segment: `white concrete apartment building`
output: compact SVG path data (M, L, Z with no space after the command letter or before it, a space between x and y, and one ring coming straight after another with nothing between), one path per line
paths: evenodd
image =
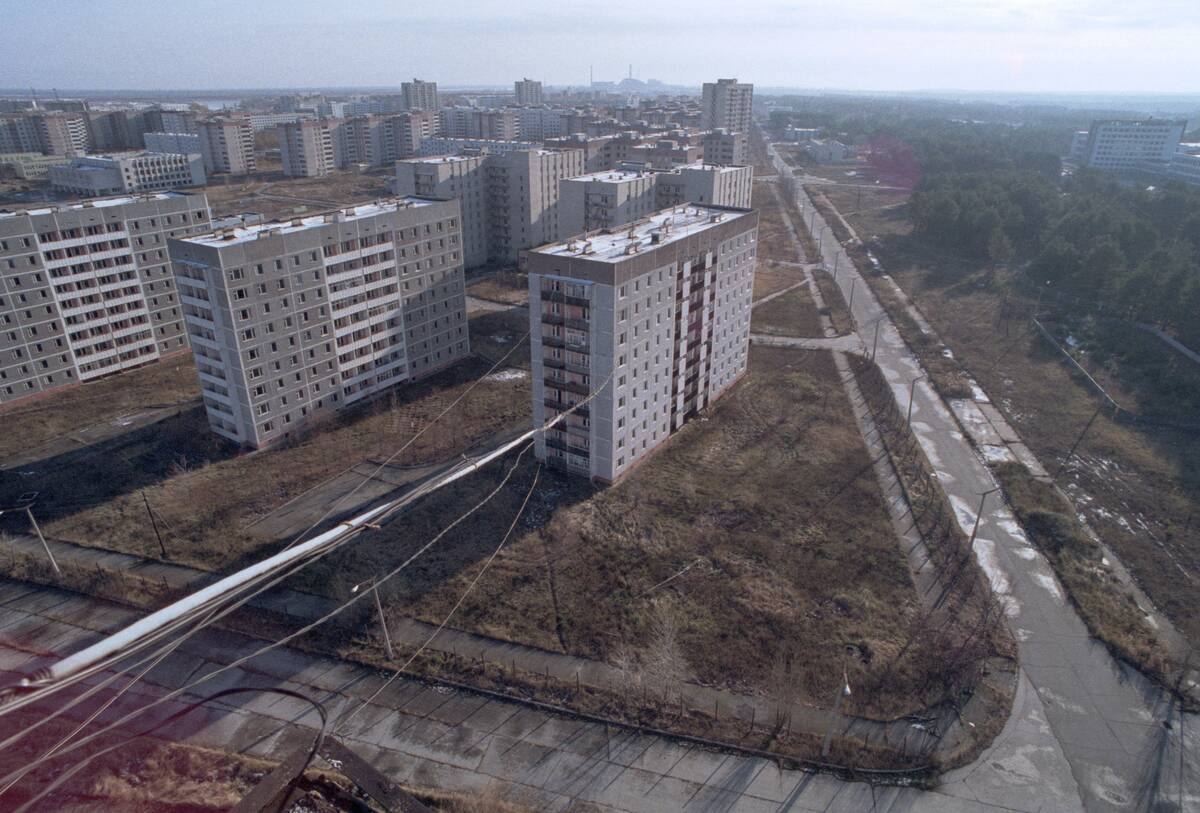
M598 228L614 228L639 219L657 210L689 202L737 208L750 208L754 170L749 166L716 166L699 163L667 170L652 170L640 165L622 163L617 169L565 179L560 184L559 218L561 237L575 235Z
M255 129L247 118L214 118L197 122L197 130L200 140L200 152L203 157L206 171L210 173L225 173L233 175L242 175L252 173L256 170L255 141Z
M516 262L521 251L559 238L559 181L583 172L583 154L581 150L559 151L532 149L466 157L474 160L464 161L460 157L420 158L397 162L396 192L400 194L432 193L436 187L436 195L463 199L463 227L472 244L470 268L486 260L504 263ZM486 248L481 260L477 234L485 228L483 242Z
M54 189L82 196L101 196L177 189L205 185L206 179L202 157L197 154L155 153L144 152L109 155L73 157L68 164L51 167L46 174Z
M46 155L82 155L88 153L92 143L87 113L53 112L31 114L19 114L0 117L0 153L40 152Z
M596 229L612 228L638 220L663 207L657 205L658 172L638 170L608 170L564 179L560 184L559 222L562 236L577 235Z
M529 275L534 427L539 427L562 415L559 424L536 435L536 455L551 464L602 482L615 482L737 381L747 370L758 217L756 211L689 206L664 210L628 227L540 247L525 255ZM595 391L595 399L572 413L568 412Z
M170 133L150 132L143 135L145 151L152 153L196 154L201 154L201 138L198 134L190 133Z
M1147 119L1143 120L1109 120L1092 122L1082 159L1085 166L1110 172L1123 172L1135 170L1144 162L1170 163L1186 130L1187 122L1182 120Z
M735 79L720 79L714 83L704 83L702 87L701 108L701 128L709 130L721 128L734 132L750 133L752 121L753 85L749 83L739 83Z
M490 156L485 165L490 223L489 257L497 262L516 262L522 250L554 241L560 238L559 207L560 181L582 174L584 170L584 156L582 150L566 150L556 151L540 149L505 153Z
M401 88L404 108L408 110L428 110L432 111L440 109L436 82L423 81L415 78L410 82L403 82Z
M287 177L316 177L325 175L337 168L334 127L329 120L310 119L279 125L277 129L282 170Z
M211 430L238 444L260 448L285 439L317 414L328 413L400 383L424 377L469 355L458 201L399 198L345 208L322 215L230 229L171 242L170 250Z
M658 203L661 207L677 205L684 203L698 203L749 209L751 204L753 181L753 168L749 166L714 166L700 163L681 167L658 174Z
M733 132L723 129L718 129L699 134L699 140L703 153L703 161L708 164L721 164L744 165L749 163L749 152L747 135L743 132Z
M541 145L533 141L468 138L452 138L435 136L423 140L418 155L423 156L437 156L460 153L492 154L539 149Z
M397 195L458 199L461 207L461 227L465 268L470 269L483 265L488 261L490 228L487 180L485 168L487 156L475 155L471 156L446 156L419 158L397 161L396 166L396 182L395 191Z
M169 260L167 239L209 231L210 212L204 195L162 194L132 196L15 211L0 211L0 405L90 380L188 349L183 316Z
M517 118L518 139L541 142L548 138L558 137L564 135L564 113L560 110L541 106L514 108Z
M491 109L484 110L466 107L448 107L441 109L439 135L446 138L470 138L496 140L514 140L518 138L519 128L517 112L511 108Z
M514 93L516 106L535 106L543 104L543 87L541 81L524 78L514 82Z

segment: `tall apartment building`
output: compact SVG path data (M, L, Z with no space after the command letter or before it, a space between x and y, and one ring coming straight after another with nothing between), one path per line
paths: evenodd
M749 83L739 83L735 79L720 79L715 83L704 83L702 87L701 112L701 128L708 130L723 128L730 131L746 133L750 132L752 120L753 85Z
M737 208L750 208L752 195L753 171L751 166L712 166L700 163L667 170L653 170L637 164L619 165L620 169L588 174L563 180L560 185L559 219L561 236L577 235L596 229L617 227L640 219L657 210L686 203L695 203Z
M510 141L490 139L431 137L423 140L418 154L422 156L437 156L458 153L500 154L498 153L540 149L539 143L528 141Z
M579 150L529 150L512 152L490 156L485 166L490 220L489 257L500 262L515 262L523 250L557 240L560 236L559 211L560 180L581 174L584 170L583 152Z
M175 110L159 108L152 108L144 111L145 128L149 132L160 132L193 133L198 132L198 115L192 111Z
M87 113L47 112L32 114L19 114L0 117L0 153L40 152L46 155L82 155L87 153L92 145Z
M170 248L207 414L214 433L256 449L281 440L317 414L328 413L399 383L424 377L469 354L458 202L412 198L385 200L286 222L258 224L172 241Z
M415 196L459 200L461 208L461 228L465 269L471 269L484 264L488 261L490 228L487 181L485 166L487 156L476 155L472 156L443 156L403 160L396 163L396 194L403 196Z
M182 154L141 152L110 155L78 156L71 159L69 163L49 168L47 176L54 189L82 196L101 196L125 193L139 193L202 186L206 183L203 161L199 154Z
M331 120L308 119L279 125L277 129L283 173L290 177L314 177L326 175L337 167L334 143L335 137Z
M239 175L253 173L256 169L255 144L255 130L250 121L244 118L215 118L198 122L197 129L200 139L201 154L207 171Z
M438 110L440 106L438 100L437 83L425 81L414 78L411 82L403 82L401 88L404 108L408 110Z
M689 206L662 211L629 227L545 246L526 254L529 275L534 427L560 417L554 427L535 436L537 457L551 464L605 483L617 480L736 382L747 369L758 216L755 211ZM595 391L597 397L573 413L565 414Z
M720 165L743 165L749 163L748 139L745 132L733 132L720 128L702 133L699 137L699 142L702 148L704 163Z
M100 152L141 149L145 147L144 135L147 130L146 117L143 111L133 110L115 110L89 113L89 125L92 137L92 149ZM199 150L189 150L195 153Z
M518 138L534 141L543 141L547 138L561 137L564 133L564 116L563 111L551 108L538 106L516 108Z
M439 126L439 115L437 110L414 110L388 116L390 135L396 153L389 160L408 158L419 154L424 140L435 135Z
M440 110L440 122L439 135L448 138L468 138L506 140L514 140L518 137L519 121L517 112L511 108L491 109L482 109L463 107L448 107Z
M559 239L559 181L583 172L583 153L579 150L556 151L534 149L473 156L408 159L397 163L396 190L398 194L434 194L463 200L463 228L470 243L469 268L486 261L515 262L522 250Z
M1135 170L1144 162L1169 163L1175 154L1188 124L1183 120L1148 119L1144 120L1109 120L1092 122L1083 156L1084 164L1089 167L1107 171L1121 172Z
M543 89L541 81L533 80L526 78L521 80L514 82L514 92L516 105L521 106L535 106L543 104Z
M167 133L151 132L143 135L145 151L153 153L201 154L201 138L198 134L186 133Z
M560 206L559 219L562 236L579 235L592 230L615 227L641 219L663 207L656 206L658 173L645 171L607 170L566 179L560 183Z
M164 193L0 213L0 404L89 380L187 349L183 317L170 265L166 240L209 231L210 214L205 196Z

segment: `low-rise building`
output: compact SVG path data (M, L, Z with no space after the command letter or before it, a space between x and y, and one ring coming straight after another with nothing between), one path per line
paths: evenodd
M14 177L26 180L35 180L45 178L50 168L70 163L72 157L46 155L38 151L28 153L0 153L0 169Z
M288 438L307 422L403 382L422 378L469 355L458 201L400 198L355 206L311 217L239 227L170 242L170 250L210 426L214 432L236 443L259 448Z
M166 240L209 231L210 212L202 194L159 193L0 212L0 404L86 381L188 349L182 311L170 265Z
M751 204L753 181L753 168L749 166L721 165L717 166L700 163L680 167L668 172L659 173L657 185L658 196L657 201L660 207L672 206L687 203L696 203L739 208L749 208Z
M1141 120L1109 120L1093 122L1089 132L1082 163L1088 167L1111 172L1126 172L1140 169L1145 162L1170 163L1177 150L1187 126L1186 120L1145 119Z
M196 155L141 152L110 155L80 156L72 158L69 163L48 168L47 176L54 189L82 196L101 196L177 189L206 185L203 157Z
M529 284L534 428L558 421L536 435L536 455L548 463L602 482L615 482L734 384L747 370L758 217L757 212L706 206L685 206L661 211L633 225L539 247L525 255Z

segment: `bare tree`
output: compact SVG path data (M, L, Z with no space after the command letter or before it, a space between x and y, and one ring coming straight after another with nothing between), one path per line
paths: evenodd
M680 684L690 676L690 669L680 641L681 626L679 608L671 598L663 598L655 601L649 625L649 636L645 653L645 671L647 681L651 688L661 692L664 702L669 702L671 695L679 690Z

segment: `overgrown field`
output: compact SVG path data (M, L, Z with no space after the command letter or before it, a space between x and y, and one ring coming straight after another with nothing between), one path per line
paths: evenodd
M20 491L39 490L38 515L46 534L65 540L158 558L161 554L146 506L151 505L171 561L222 570L271 543L248 533L245 526L313 486L363 460L385 458L408 441L511 350L506 366L528 369L528 350L520 341L525 321L506 314L480 314L471 320L471 338L478 357L460 363L429 378L332 415L306 437L290 444L253 454L240 453L211 434L200 406L159 424L28 467L34 474L5 476L0 483L0 496L9 501ZM394 463L401 465L435 462L456 456L466 448L529 421L530 393L528 375L486 378L432 430L423 434Z
M1012 289L1009 272L932 249L911 234L911 225L895 211L869 224L875 239L868 243L888 273L912 299L955 356L952 364L962 366L978 381L1052 474L1059 466L1099 405L1099 398L1065 366L1060 353L1034 331L1028 319L1038 302ZM1193 644L1200 643L1200 461L1200 437L1195 433L1122 424L1100 414L1058 480L1092 528L1117 553L1146 592ZM1104 357L1086 358L1082 362L1118 401L1136 411L1152 411L1154 406L1123 384L1137 385L1129 372ZM1165 363L1175 352L1160 344L1157 348L1165 367L1175 368L1180 362ZM1052 306L1053 298L1040 303L1043 315ZM853 226L865 229L855 215L850 217Z
M765 694L786 692L795 699L825 705L845 667L854 683L879 675L902 646L917 611L916 596L879 493L868 458L829 355L755 347L748 375L701 419L693 422L619 484L600 491L581 479L542 470L529 515L471 592L467 591L516 514L537 466L528 453L506 488L399 575L384 596L391 611L439 623L466 592L451 626L547 649L601 659L632 670L657 669L667 654L688 680ZM498 484L507 466L498 466L458 488L441 492L391 525L383 543L357 546L316 566L308 585L342 595L355 583L402 560ZM892 714L920 707L920 698L885 690L852 698L855 712Z

